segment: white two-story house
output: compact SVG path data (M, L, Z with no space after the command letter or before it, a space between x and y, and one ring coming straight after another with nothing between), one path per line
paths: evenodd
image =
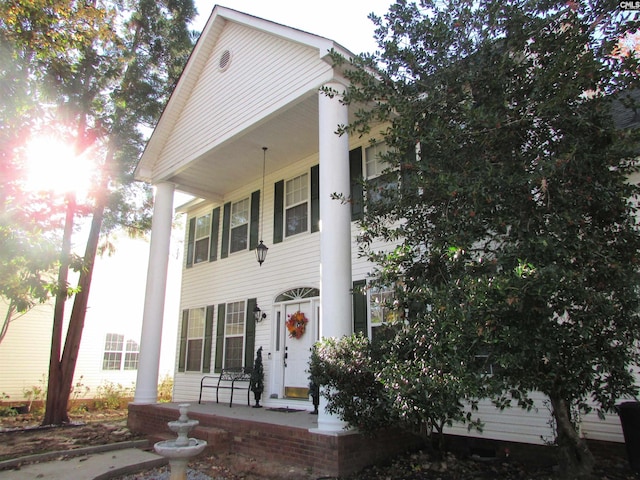
M166 264L175 190L187 193L197 198L179 209L187 216L174 394L174 401L197 401L201 378L228 368L251 367L258 347L262 347L265 376L264 404L269 407L308 401L308 361L312 344L321 337L339 337L359 330L369 334L385 318L379 300L386 292L354 293L354 287L365 283L372 266L358 256L356 240L362 193L357 178L376 176L382 171L376 151L383 146L369 142L381 134L374 128L370 137L337 136L337 126L348 122L355 109L342 104L339 96L322 93L323 86L340 93L347 84L339 68L334 67L328 54L333 48L348 57L350 51L328 39L218 6L213 11L138 165L137 178L157 186L142 339L135 402L142 404L156 402L157 366L162 328L162 312L167 274ZM548 423L549 415L540 398L537 411L527 413L515 408L502 414L488 404L481 413L486 424L484 434L488 438L537 443L552 436ZM586 419L583 431L595 439L623 441L617 417L602 422ZM341 430L342 423L320 409L318 430ZM269 248L262 264L256 261L260 243ZM300 330L291 333L286 322L301 318ZM332 199L335 193L351 198L351 203ZM467 434L466 428L453 428L452 433Z

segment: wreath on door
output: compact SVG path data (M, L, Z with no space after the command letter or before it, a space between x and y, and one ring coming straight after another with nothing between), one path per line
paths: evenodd
M286 323L286 326L289 333L289 338L300 338L304 335L308 321L308 320L302 311L298 311L288 316Z

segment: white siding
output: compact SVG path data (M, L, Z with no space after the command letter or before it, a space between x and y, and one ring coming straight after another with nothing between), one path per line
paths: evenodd
M24 400L23 392L35 386L42 387L43 375L47 374L49 356L51 341L51 320L53 316L53 306L44 304L36 306L26 314L20 317L16 316L14 321L10 325L6 336L0 345L0 363L1 367L0 380L0 392L2 396L9 395L8 399L0 398L1 401L20 402ZM7 304L0 300L0 314L5 315Z
M273 244L273 207L274 183L306 172L318 162L317 156L312 156L267 177L261 199L265 214L262 237L269 249L266 261L262 267L258 266L254 251L246 251L230 254L228 258L196 265L189 269L183 268L183 288L181 298L181 309L200 307L215 304L214 335L216 330L217 304L257 297L258 304L267 315L266 320L256 325L256 349L262 345L265 371L265 390L262 400L269 402L271 391L270 375L274 368L280 368L275 359L275 317L272 307L275 295L291 288L303 286L319 287L319 233L297 235L278 244ZM483 401L477 414L485 423L483 432L467 431L466 425L455 425L446 431L452 434L535 444L541 444L553 438L549 409L542 394L532 394L536 408L528 412L516 407L500 411L488 401ZM624 442L617 415L609 415L606 421L600 421L594 413L583 419L582 432L586 438ZM201 373L176 373L174 401L193 401L198 398ZM358 233L355 221L352 225L352 246L353 280L367 278L373 266L365 258L359 258L355 238ZM224 202L241 200L262 187L260 182L255 182L229 195ZM203 203L189 213L189 217L198 216L210 211L219 204ZM242 404L245 400L245 390L234 395L234 403ZM203 395L206 401L215 399L215 390L208 389ZM228 401L229 391L220 392L220 402ZM212 346L212 368L215 357L215 340ZM376 243L374 248L383 248L384 244ZM269 352L274 353L272 361L268 359ZM221 217L220 234L221 239L222 221ZM361 141L366 145L367 139ZM356 146L355 140L351 148Z
M263 241L269 248L266 260L262 266L258 265L254 251L247 250L231 254L226 258L198 264L183 271L181 310L216 304L213 330L215 335L217 324L217 306L221 303L257 298L258 305L267 315L266 320L256 324L255 348L262 346L266 387L264 398L274 392L268 392L269 376L276 358L270 361L267 356L275 346L274 334L275 326L273 304L276 296L286 290L302 286L319 288L319 233L303 233L284 239L282 243L273 244L273 220L274 184L278 181L288 179L303 173L309 173L311 167L319 162L317 156L312 156L284 170L276 172L265 179L265 191L260 200L264 204ZM195 401L198 397L201 373L176 373L174 401ZM261 189L261 181L232 193L225 201L236 201L247 197L254 191ZM189 218L210 212L216 205L208 203L189 213ZM212 346L212 370L215 357L215 340ZM205 394L210 401L212 393L210 389ZM237 398L244 398L245 392L240 391ZM220 240L222 236L222 217L221 213L220 230ZM221 392L221 398L227 398L228 392Z
M82 398L94 397L99 386L108 383L119 384L125 387L132 387L136 380L137 370L102 370L106 333L123 334L125 341L133 340L139 343L146 278L149 244L144 240L124 237L116 240L116 252L111 256L97 257L95 265L84 328L74 376L73 385L81 384ZM0 377L0 392L11 396L7 401L18 402L23 400L23 391L34 386L46 387L44 380L48 373L53 313L53 303L38 306L11 324L7 335L0 345L0 363L2 370ZM178 228L180 242L172 241L172 257L169 263L170 275L168 280L160 373L161 377L173 373L177 328L180 279L182 229ZM69 299L65 309L67 319L71 311L74 299ZM69 279L71 284L77 283L77 277L73 276ZM4 314L6 306L0 303L0 313ZM85 395L85 387L90 387Z
M155 165L154 176L161 176L178 165L187 163L241 130L257 123L263 118L297 98L318 87L330 75L331 69L327 63L320 60L316 49L244 26L229 21L224 28L172 132ZM224 71L219 70L219 57L227 49L232 55L230 66Z

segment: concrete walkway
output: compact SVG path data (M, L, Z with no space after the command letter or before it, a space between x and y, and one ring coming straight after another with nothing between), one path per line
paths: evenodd
M70 451L54 452L26 457L0 462L0 467L7 470L0 470L0 480L104 480L119 476L157 467L167 463L166 459L152 452L143 450L142 445L146 446L146 441L141 442L124 442L120 444L105 445L98 447L89 447ZM27 461L38 463L20 464Z

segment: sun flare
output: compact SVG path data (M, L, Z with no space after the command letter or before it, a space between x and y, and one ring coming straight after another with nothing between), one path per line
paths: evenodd
M27 188L33 191L52 191L58 193L74 192L81 195L85 194L91 182L95 167L92 161L85 155L78 156L75 152L73 143L63 141L57 137L49 135L43 135L32 139L28 144L26 152L27 166Z

